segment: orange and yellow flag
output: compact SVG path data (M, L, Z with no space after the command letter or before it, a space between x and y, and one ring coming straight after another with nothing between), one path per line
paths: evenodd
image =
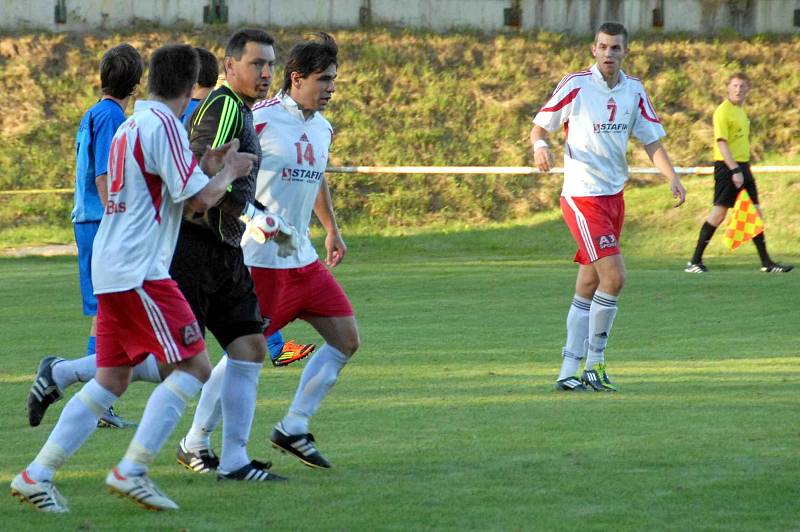
M731 250L735 250L745 242L763 232L764 228L764 224L746 190L742 189L738 195L728 223L725 229L724 238L725 243Z

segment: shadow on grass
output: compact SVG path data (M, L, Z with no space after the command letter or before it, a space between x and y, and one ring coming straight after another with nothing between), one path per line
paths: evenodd
M455 262L525 260L574 268L573 260L577 246L557 210L536 214L532 220L480 226L455 226L397 229L394 234L379 234L367 228L343 228L343 235L348 246L347 263L432 262L450 261ZM622 252L627 263L636 267L682 270L696 239L696 227L689 230L656 226L632 212L625 224L621 240ZM713 273L743 270L758 271L760 266L754 246L747 244L734 255L710 256L707 261ZM38 262L36 247L31 249L32 257L0 257L0 262L16 261L21 265ZM791 263L800 260L798 249L780 250L780 259ZM314 227L312 239L319 252L324 256L323 236L319 227ZM75 256L65 257L53 257L46 260L74 262ZM674 252L676 241L686 243ZM64 246L65 253L72 247Z

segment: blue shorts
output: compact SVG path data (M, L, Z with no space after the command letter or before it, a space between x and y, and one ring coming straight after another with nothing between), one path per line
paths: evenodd
M83 313L87 316L97 316L97 299L94 294L91 276L92 248L94 239L99 228L100 222L82 222L74 223L74 230L76 243L78 251L79 279L81 292L83 303Z

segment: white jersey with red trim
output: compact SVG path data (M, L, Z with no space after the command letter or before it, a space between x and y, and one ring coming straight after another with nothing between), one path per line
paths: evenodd
M153 101L137 101L132 115L118 129L113 139L109 155L108 178L108 199L100 226L93 245L92 266L92 280L96 294L125 291L141 286L145 280L167 279L179 231L184 201L199 192L208 182L208 177L200 170L190 149L187 134L179 120L164 103Z
M318 256L309 236L309 226L314 205L326 169L333 132L331 124L318 111L306 119L295 101L283 91L275 97L259 103L253 109L254 126L259 136L262 153L261 163L257 178L255 197L270 212L278 214L297 229L300 239L298 249L290 256L282 258L277 255L277 245L272 241L262 244L253 241L246 232L242 240L245 262L249 266L279 269L297 268L305 266L317 260Z
M590 69L565 76L556 88L548 101L534 117L533 122L551 133L563 125L565 130L563 196L584 196L613 195L622 190L628 177L627 150L628 140L631 134L646 145L658 140L666 134L640 80L626 75L620 71L619 83L610 90L595 64Z

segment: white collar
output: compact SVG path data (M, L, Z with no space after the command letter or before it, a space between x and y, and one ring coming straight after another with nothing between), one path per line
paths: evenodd
M156 109L174 116L174 112L167 105L162 102L154 100L137 100L134 105L134 112L142 111L150 109Z
M315 110L307 119L296 101L285 91L281 90L275 96L289 113L297 117L304 122L312 120L317 116L317 112Z
M621 87L628 78L622 70L619 71L619 80L617 84L613 88L609 88L602 74L599 70L597 63L595 63L590 69L593 79L604 88L607 90L612 91L616 90Z

